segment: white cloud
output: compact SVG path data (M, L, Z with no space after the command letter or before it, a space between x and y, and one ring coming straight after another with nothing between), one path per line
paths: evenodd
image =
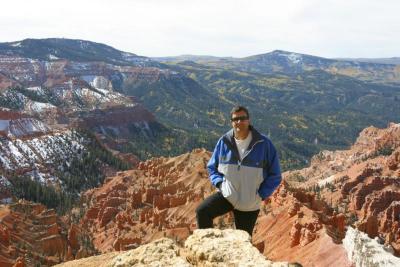
M43 0L29 1L15 0L2 3L2 15L0 19L0 42L19 40L26 38L60 37L85 39L109 44L119 49L147 56L160 56L184 54L203 54L223 56L245 56L268 52L275 49L281 49L329 57L379 57L400 56L400 37L397 33L400 26L400 20L397 13L400 8L400 1L391 0L371 1L349 0L324 1L310 0L284 0L278 1L256 0L98 0L73 0L62 2Z

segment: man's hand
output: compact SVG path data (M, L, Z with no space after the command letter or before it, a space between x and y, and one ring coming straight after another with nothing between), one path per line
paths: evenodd
M218 182L216 185L216 188L221 189L222 182Z

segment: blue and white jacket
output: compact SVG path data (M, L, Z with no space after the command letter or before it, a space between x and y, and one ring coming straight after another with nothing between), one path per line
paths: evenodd
M232 129L219 139L207 166L211 182L215 187L220 182L219 190L228 201L233 205L235 209L243 211L252 211L260 209L260 202L271 195L281 182L281 174L278 156L275 148L272 143L266 136L262 135L251 126L249 127L252 132L252 139L249 146L245 152L242 160L240 160Z

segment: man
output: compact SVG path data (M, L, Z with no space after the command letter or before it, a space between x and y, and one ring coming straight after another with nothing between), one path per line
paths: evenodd
M198 228L203 229L212 227L214 218L233 211L236 229L246 230L251 237L259 212L261 200L266 201L281 182L281 175L278 157L276 150L272 143L266 136L262 135L252 127L250 123L249 112L245 107L237 106L232 109L231 114L231 121L232 129L220 138L216 145L212 156L207 165L210 181L218 190L216 193L208 197L200 204L196 210Z

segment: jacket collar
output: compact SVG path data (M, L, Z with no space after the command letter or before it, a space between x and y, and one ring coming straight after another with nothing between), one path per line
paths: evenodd
M262 137L260 133L251 125L250 124L249 128L252 134L252 140L250 144L251 145L258 141L262 140ZM235 144L234 137L234 130L232 129L225 133L223 137L224 141L231 142L229 143Z
M235 155L239 155L237 148L236 143L234 139L234 131L235 130L231 129L223 136L223 141L237 154ZM254 127L250 125L249 128L252 134L252 139L249 145L249 148L253 147L254 144L259 141L263 141L263 139L261 135Z

